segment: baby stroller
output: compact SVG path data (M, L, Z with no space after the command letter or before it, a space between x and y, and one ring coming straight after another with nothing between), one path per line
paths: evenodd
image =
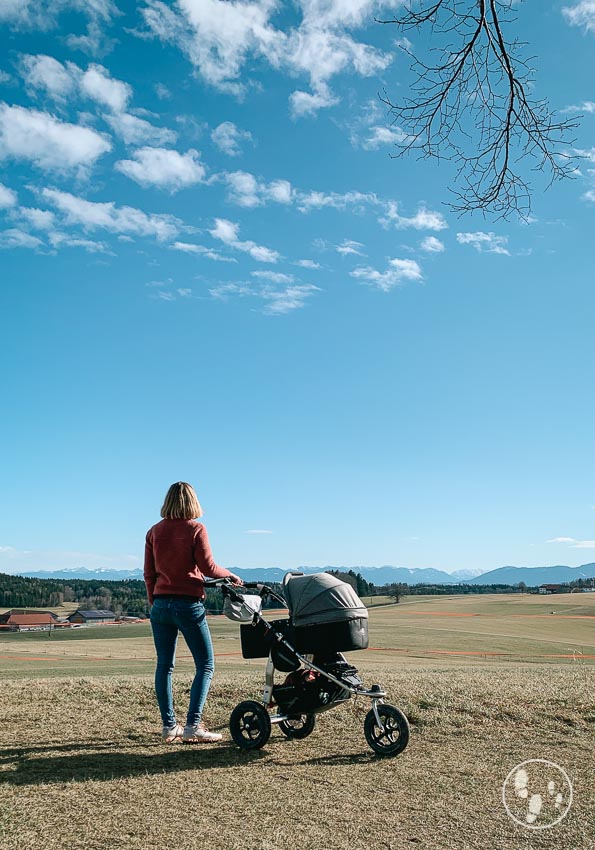
M277 724L287 738L300 739L307 737L314 729L317 715L358 696L368 697L373 702L364 722L364 734L372 750L380 756L394 756L405 750L410 736L407 718L398 708L385 702L386 693L380 685L364 686L356 668L341 653L368 648L368 611L350 585L327 573L311 574L287 573L283 581L284 600L267 585L247 582L240 590L226 579L207 581L207 586L219 585L224 596L224 614L230 619L241 623L240 630L242 654L245 659L268 658L262 702L247 700L236 706L230 717L230 730L233 740L242 749L249 750L262 748L269 739L273 723ZM269 597L289 608L289 618L267 621L262 615L262 602ZM274 684L274 670L287 674L283 682ZM257 594L245 594L246 589L255 589Z

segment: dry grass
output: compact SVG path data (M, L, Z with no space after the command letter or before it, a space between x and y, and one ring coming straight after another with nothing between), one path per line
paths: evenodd
M557 597L490 596L412 598L370 611L370 640L378 650L352 655L368 681L386 684L393 702L405 710L413 727L410 745L399 758L375 759L363 738L363 719L370 703L358 700L321 716L313 735L302 741L287 741L276 729L264 750L243 754L229 741L228 714L238 701L260 696L264 662L241 660L237 626L221 617L210 621L219 666L207 706L209 726L226 731L225 743L212 747L163 746L151 680L154 652L148 626L102 627L54 635L2 635L0 642L3 669L0 716L0 845L21 850L103 850L115 846L139 850L322 850L399 850L416 846L436 850L595 850L595 803L593 755L595 724L595 674L593 624L595 594ZM508 818L501 803L502 781L516 764L531 758L549 758L565 768L573 781L576 799L568 816L555 828L537 831L522 828ZM182 719L188 696L191 666L184 643L179 644L176 697ZM584 653L582 660L571 660L574 650ZM464 656L437 654L450 651L470 653Z
M595 796L593 778L593 732L595 728L594 669L580 664L558 667L515 669L494 666L472 669L430 667L367 671L367 681L377 678L388 686L392 700L409 714L413 732L409 747L397 759L375 759L363 738L362 725L368 702L351 703L321 716L314 734L302 741L286 741L277 730L263 751L243 754L228 739L214 747L164 746L161 741L150 677L108 677L4 681L0 717L0 834L3 846L27 850L53 850L66 845L77 850L102 850L113 847L189 850L299 850L398 849L418 846L428 850L591 850L595 833ZM548 758L564 766L574 782L575 802L565 821L550 830L532 831L516 825L507 817L500 800L502 783L512 766L529 758ZM209 726L225 730L230 710L239 700L259 695L262 671L235 672L220 668L207 705ZM186 704L190 678L180 673L176 697L181 710Z

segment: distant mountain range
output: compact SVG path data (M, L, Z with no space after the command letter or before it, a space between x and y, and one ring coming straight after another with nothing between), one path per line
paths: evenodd
M521 567L507 566L481 573L477 570L459 570L451 574L431 568L423 569L388 566L372 567L355 566L351 567L340 566L298 567L297 570L309 574L334 569L346 572L350 569L377 586L393 583L422 584L500 584L515 585L522 581L529 587L547 583L564 583L579 579L595 577L595 562L572 568L564 565L544 567ZM121 581L133 579L143 579L142 569L123 570L103 569L89 569L82 567L51 571L32 571L20 573L23 577L69 580ZM245 581L276 582L281 581L287 570L276 568L232 569Z

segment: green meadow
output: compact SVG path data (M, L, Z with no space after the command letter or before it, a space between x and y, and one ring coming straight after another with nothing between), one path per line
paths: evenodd
M382 665L397 669L402 665L451 664L570 664L593 665L595 661L595 594L535 595L486 595L406 597L398 604L385 602L370 609L370 650L354 654L353 662L362 667ZM93 676L151 672L153 665L153 647L149 623L96 626L48 632L11 633L0 635L1 678L62 676L85 673ZM244 668L263 665L260 661L245 662L241 657L238 626L222 616L213 616L209 620L219 667ZM182 640L177 655L180 669L191 669L191 660Z

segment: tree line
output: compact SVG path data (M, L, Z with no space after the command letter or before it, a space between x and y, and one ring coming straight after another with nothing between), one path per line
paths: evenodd
M441 584L418 584L412 585L402 582L389 583L379 586L365 580L361 575L353 570L345 572L337 570L327 570L328 573L350 584L360 597L388 596L398 603L402 597L412 595L453 595L503 593L513 593L533 590L537 588L528 588L523 581L516 585L504 584L487 584L483 585L455 584L451 585Z
M7 608L54 608L66 603L76 603L81 609L94 610L99 609L110 610L119 615L148 613L148 604L145 585L142 580L110 581L73 579L44 579L0 574L0 606Z
M142 580L109 581L74 579L50 579L31 578L0 573L0 608L54 608L66 603L75 603L82 609L104 609L113 611L117 615L133 615L148 616L149 609L145 585ZM391 583L380 586L366 580L352 569L346 572L328 570L331 574L350 584L360 597L388 596L396 602L406 595L447 595L530 592L537 590L520 581L517 585L503 584L455 584L451 585ZM221 613L223 606L223 595L216 589L206 589L206 609L212 613ZM595 586L595 579L578 579L568 584L568 590L588 588ZM281 584L273 584L273 590L282 595ZM264 607L278 607L274 601L264 602Z
M45 579L17 576L0 573L0 608L55 608L65 603L74 603L83 610L110 610L118 616L148 616L149 607L144 580L129 579L122 581L108 581L80 579ZM210 613L221 613L223 606L223 595L219 590L206 588L205 606ZM264 607L279 607L274 601L266 601ZM272 588L281 594L280 585L276 585Z

